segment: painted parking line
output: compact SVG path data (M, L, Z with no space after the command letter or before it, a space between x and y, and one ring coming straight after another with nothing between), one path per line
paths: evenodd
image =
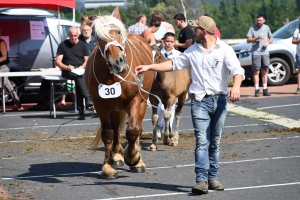
M267 122L272 123L286 127L292 129L290 128L300 127L300 120L296 120L282 116L269 113L261 110L251 109L233 104L234 103L228 103L227 106L229 112L232 112L240 115L245 116L259 120Z
M171 196L184 195L189 196L194 194L190 192L177 192L175 193L169 193L159 194L149 195L131 196L123 197L98 199L93 199L96 200L115 200L132 199L136 199L147 198L156 197ZM300 182L289 182L291 183L277 184L264 185L252 186L245 187L229 188L225 188L225 190L221 192L232 191L243 190L256 189L263 188L278 187L294 185L300 185ZM218 191L210 190L209 189L209 193L216 192Z
M285 105L271 106L267 107L257 108L257 110L264 110L273 108L277 108L280 107L278 108L283 107L288 107L295 106L299 106L300 104L289 104Z
M11 180L16 179L14 180L24 179L43 178L47 177L51 177L70 176L76 175L95 174L101 174L101 171L96 171L94 172L88 172L68 173L62 174L48 175L50 174L46 175L30 176L10 177L1 177L1 180ZM219 162L219 164L226 164L243 163L263 161L270 160L290 159L296 159L300 158L300 155L294 155L296 156L277 157L271 157L263 158L251 159L241 160L229 161ZM193 167L196 165L192 164L185 164L185 165L165 166L156 167L152 167L146 168L146 170L150 170L167 169L182 168L189 167ZM127 170L118 169L118 172L122 172L127 171Z

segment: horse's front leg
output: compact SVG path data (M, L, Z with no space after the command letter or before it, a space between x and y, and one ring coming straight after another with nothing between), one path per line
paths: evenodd
M144 100L141 104L141 102L137 100L133 100L130 105L130 114L128 118L128 127L126 131L126 137L128 141L128 144L125 149L124 158L125 162L129 167L130 165L130 171L133 172L144 172L146 167L145 163L143 161L140 153L141 149L140 144L140 139L142 132L142 120L145 114L146 110L146 103Z
M179 127L179 123L182 115L182 109L184 105L186 97L186 93L184 93L179 96L178 97L178 101L177 106L175 110L175 128L174 133L172 139L172 141L170 145L174 146L178 146L179 142L179 135L178 131Z
M164 140L164 144L167 145L171 144L170 141L171 143L170 138L172 141L172 133L171 135L172 130L171 126L173 121L171 122L170 120L174 114L174 109L176 97L174 96L170 96L168 101L167 102L166 108L164 113L165 125Z
M111 126L113 130L114 133L112 151L113 166L114 168L125 165L124 164L124 157L123 159L124 151L122 146L120 143L120 136L121 132L120 127L120 123L124 124L123 119L125 122L125 114L121 120L123 121L121 123L120 120L120 112L116 111L113 111L110 116L111 122Z
M113 160L111 150L112 152L112 145L114 138L114 132L111 128L108 122L104 122L102 119L101 123L102 129L101 134L102 140L104 144L105 152L105 157L103 163L102 172L101 174L103 178L108 179L116 179L117 177L117 171L118 170L114 169L114 162Z

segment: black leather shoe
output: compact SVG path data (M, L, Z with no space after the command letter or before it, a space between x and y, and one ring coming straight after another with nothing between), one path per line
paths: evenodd
M86 103L86 109L88 110L90 110L94 109L93 103L91 99L89 98L87 98Z
M83 110L81 110L80 109L79 114L78 120L85 120L85 114Z
M268 89L263 89L263 96L272 96L268 93Z
M259 97L260 93L259 89L255 90L255 95L253 96L258 97Z

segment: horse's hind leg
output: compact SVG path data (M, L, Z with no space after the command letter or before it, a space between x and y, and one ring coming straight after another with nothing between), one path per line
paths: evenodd
M157 134L158 128L159 130L158 123L159 115L157 114L158 110L158 108L152 107L152 123L154 127L153 129L152 142L151 146L150 147L150 151L156 151L157 149L156 142L157 144L158 138Z

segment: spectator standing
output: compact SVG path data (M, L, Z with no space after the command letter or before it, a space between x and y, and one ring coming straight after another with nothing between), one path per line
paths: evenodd
M86 87L84 83L83 76L72 72L76 68L85 68L89 56L87 47L83 42L78 39L79 35L77 27L71 27L68 33L69 39L64 41L58 46L56 60L56 64L62 71L62 77L75 81L76 88L75 88L77 104L77 108L79 112L79 120L85 120L83 97L86 101L86 106L88 109L94 106L87 91Z
M179 48L177 49L181 52L183 52L189 47L193 44L193 38L194 40L193 32L192 28L186 23L186 18L183 13L179 13L174 16L174 20L175 24L180 30L179 36L178 37L178 41L175 41L175 46Z
M94 47L94 46L97 42L96 38L92 35L92 28L88 25L85 25L81 26L81 33L79 37L79 40L83 41L86 45L89 53L89 56L92 51Z
M164 42L164 46L161 50L161 53L167 58L172 58L178 56L181 52L175 49L174 47L176 35L172 32L167 32L164 36L163 38ZM165 125L164 114L165 109L163 104L161 104L158 108L157 113L159 117L158 122L158 127L159 127L157 135L161 135L162 131L163 130ZM172 108L172 114L170 119L170 123L171 129L172 131L172 127L175 113L176 103L177 102L175 102Z
M10 72L10 70L9 65L10 61L8 57L8 51L7 44L4 40L0 38L0 72ZM18 96L16 92L11 84L10 80L6 77L4 77L4 86L8 91L11 95L14 101L14 103L16 107L14 110L19 110L17 109L21 108L21 104ZM0 82L0 88L2 88L3 87L1 81ZM0 37L2 32L1 28L0 27ZM5 101L5 99L2 100Z
M149 27L141 33L141 36L145 38L148 42L150 45L154 45L157 42L154 34L159 28L161 24L161 23L164 18L163 14L157 11L154 11L152 15L150 20Z
M253 78L255 90L255 94L254 95L255 97L259 97L260 93L259 88L259 78L260 70L262 75L263 92L263 96L271 96L268 92L267 86L268 74L268 70L270 63L269 53L268 46L270 44L273 42L272 34L268 25L265 25L265 19L263 15L259 14L256 18L256 24L251 27L250 28L247 34L247 43L252 43L252 62Z
M137 17L136 24L132 25L128 27L128 33L133 34L142 35L140 34L149 27L146 26L147 20L147 16L146 18L145 14L141 14Z
M298 86L296 92L296 94L300 94L300 23L299 21L299 25L298 27L294 32L293 36L292 43L297 45L296 58L296 62L298 70L297 79Z
M137 66L135 70L138 74L149 70L160 71L164 71L179 70L191 66L192 82L189 88L192 97L191 108L191 113L196 141L195 156L195 166L196 180L197 184L192 189L192 193L203 194L208 193L208 189L213 190L224 190L224 186L220 183L218 175L219 168L220 142L227 111L227 106L226 95L233 102L239 100L240 96L240 87L241 83L244 78L244 70L240 65L240 63L233 49L227 44L214 35L216 24L212 18L205 16L201 16L197 20L189 21L194 28L194 34L196 43L191 46L183 53L165 62L157 64ZM232 89L228 92L227 79L230 71L234 81Z

